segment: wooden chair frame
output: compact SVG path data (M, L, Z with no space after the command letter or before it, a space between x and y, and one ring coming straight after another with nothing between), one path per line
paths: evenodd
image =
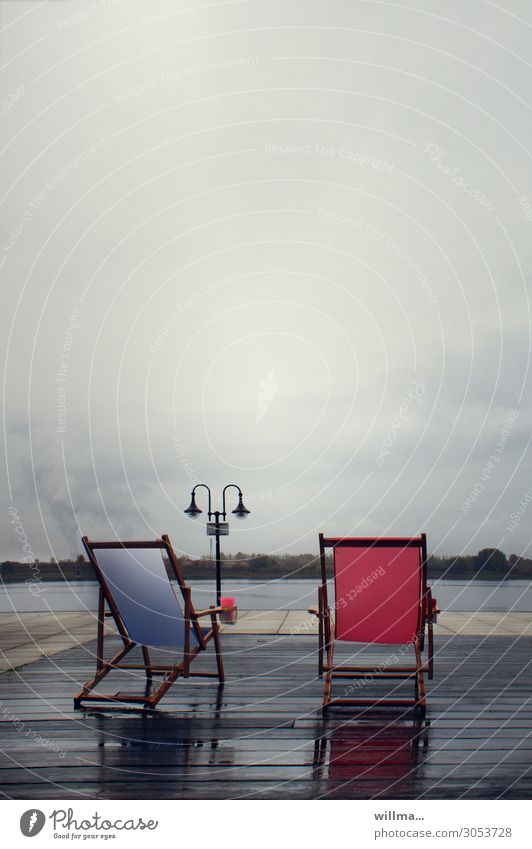
M308 612L318 617L318 677L325 676L322 708L325 712L330 706L393 707L415 708L422 714L426 712L425 671L429 679L433 679L433 633L434 617L440 610L433 608L431 590L427 585L427 558L426 535L414 538L327 538L319 534L321 574L321 583L318 589L318 610L311 608ZM416 635L413 641L415 656L415 665L394 667L392 672L381 667L353 666L334 666L335 625L329 608L326 563L326 549L340 547L371 547L416 547L420 549L420 595ZM394 698L331 698L332 679L363 679L369 675L376 679L413 679L415 690L414 699ZM423 662L421 656L425 643L425 633L427 637L427 662Z
M186 678L195 676L214 677L222 684L225 679L218 618L223 608L211 606L208 610L196 611L192 602L190 589L185 582L169 537L163 534L161 539L146 541L124 541L102 542L89 541L87 536L82 537L82 541L99 583L99 592L96 661L96 675L84 684L81 691L74 697L74 708L80 708L83 702L120 702L136 704L145 708L154 708L179 676ZM101 548L134 549L159 548L166 553L171 571L182 593L184 602L184 620L185 634L182 658L172 664L155 664L151 662L149 648L141 645L144 664L123 664L122 659L138 644L130 638L106 580L99 566L94 552ZM141 696L118 693L114 695L91 693L94 688L113 669L145 670L146 676L146 693ZM105 620L109 615L114 621L124 646L113 656L106 660L104 656ZM206 649L212 639L216 654L217 672L190 671L190 666L198 655ZM211 622L210 629L205 635L200 627L198 619L209 615ZM153 676L162 676L163 680L159 687L150 694ZM198 645L192 647L189 642L192 629ZM104 610L107 604L109 611Z

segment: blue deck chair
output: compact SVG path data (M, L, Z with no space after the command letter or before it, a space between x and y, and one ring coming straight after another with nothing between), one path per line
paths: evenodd
M172 544L166 534L154 541L134 541L94 542L83 536L82 541L99 583L99 594L96 663L96 674L74 698L74 708L80 708L83 702L125 702L139 704L147 708L154 708L178 677L205 676L218 678L219 682L224 682L224 671L217 616L223 609L214 606L202 611L195 611L191 598L191 590L185 583ZM102 679L113 669L145 670L147 686L144 696L118 692L113 695L92 692ZM119 652L107 661L104 657L104 625L106 616L112 616L123 644ZM212 639L215 648L217 671L202 672L189 669L192 663L208 646ZM178 650L178 657L173 664L152 664L150 657L150 648L170 648ZM122 664L123 659L137 644L142 648L143 664ZM162 676L163 680L159 687L150 692L153 676ZM209 628L200 627L198 620L207 615L211 620Z

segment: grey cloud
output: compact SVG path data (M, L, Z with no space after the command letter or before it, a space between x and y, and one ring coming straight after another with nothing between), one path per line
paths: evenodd
M503 9L484 6L480 18L472 8L421 10L347 2L223 3L185 11L185 3L143 2L33 4L19 21L19 3L3 1L4 49L3 93L19 93L2 107L7 143L1 162L4 190L0 246L4 309L0 318L6 373L6 454L12 490L3 489L1 510L16 502L37 555L67 554L79 548L79 528L95 536L111 533L139 536L168 530L184 552L206 552L204 525L187 521L181 511L197 478L218 489L233 480L249 493L253 513L245 523L231 523L231 550L316 550L316 532L427 531L434 546L444 553L495 544L526 487L530 425L529 310L526 288L531 273L532 171L530 163L529 42L525 27ZM493 453L507 416L515 408L520 412L482 497L464 514L459 508ZM422 401L399 413L412 380L425 383ZM68 358L61 357L72 309L81 311ZM530 544L524 521L507 542L518 554ZM7 521L1 543L6 557L19 554ZM261 385L275 372L276 388L258 408ZM67 407L64 433L57 430L60 398ZM390 444L380 466L376 461L386 439Z

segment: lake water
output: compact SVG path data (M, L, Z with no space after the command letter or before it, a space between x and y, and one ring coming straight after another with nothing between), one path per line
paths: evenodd
M516 580L502 583L484 581L469 582L444 580L432 582L433 592L442 611L532 611L532 582ZM0 588L0 612L29 612L95 610L97 602L97 585L92 582L77 582L70 585L66 583L46 583L39 585L39 595L32 595L25 584L7 584ZM262 583L246 580L225 580L222 585L222 594L234 597L239 608L264 610L285 609L305 609L310 606L317 607L317 580L275 580ZM215 592L213 581L190 581L196 608L203 608L214 602Z

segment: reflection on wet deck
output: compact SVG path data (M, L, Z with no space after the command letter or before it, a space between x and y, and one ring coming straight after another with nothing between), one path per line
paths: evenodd
M5 796L17 798L449 798L529 798L532 794L532 672L529 666L531 637L439 637L434 681L428 683L428 708L425 720L399 712L337 710L321 717L321 681L316 678L316 641L312 636L223 635L228 682L222 687L207 679L179 680L153 713L125 708L96 708L73 712L72 696L93 669L93 642L0 675L2 745L0 786ZM139 672L109 675L106 690L138 691L145 684ZM352 657L355 650L367 655L368 650L345 645L338 654Z

